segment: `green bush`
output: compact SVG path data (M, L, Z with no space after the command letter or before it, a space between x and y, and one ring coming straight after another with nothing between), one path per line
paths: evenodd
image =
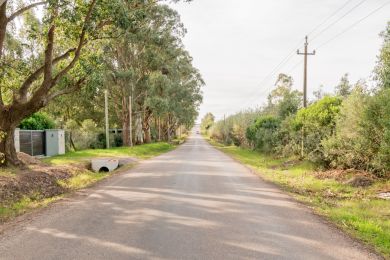
M47 114L40 112L38 112L27 118L23 120L19 126L20 129L27 130L40 130L51 129L55 128L55 123Z
M369 96L359 89L355 89L343 102L341 106L339 115L337 116L335 134L323 140L322 144L324 148L324 159L326 164L333 168L339 168L346 169L350 168L365 169L370 161L368 151L363 144L364 138L364 134L362 126L367 107L367 103L369 99Z
M335 129L336 121L342 101L342 99L338 97L325 96L325 97L306 108L299 110L296 116L294 124L295 131L303 133L304 143L304 154L313 162L322 164L325 162L324 149L322 144L322 140L328 138L333 135Z
M278 131L281 123L279 118L272 116L262 116L255 120L255 121L251 126L247 128L246 135L247 138L257 150L267 153L274 152L277 145L279 141Z
M363 138L363 144L365 153L370 161L367 167L368 169L377 173L380 175L384 175L390 171L390 94L390 89L383 89L370 99L364 113L361 130L361 134Z
M301 132L296 129L295 115L290 115L292 116L286 117L281 123L278 132L279 141L276 147L275 146L275 151L276 155L281 156L288 157L296 155L300 155L301 151L301 145L302 137Z

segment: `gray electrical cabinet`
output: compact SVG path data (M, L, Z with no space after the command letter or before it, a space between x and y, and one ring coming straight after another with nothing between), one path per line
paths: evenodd
M65 154L65 131L63 130L53 129L51 130L45 130L46 140L46 156L53 156L58 155Z

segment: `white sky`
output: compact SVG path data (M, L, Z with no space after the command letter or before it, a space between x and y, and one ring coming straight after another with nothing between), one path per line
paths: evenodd
M263 104L272 87L278 73L274 74L270 79L264 82L264 78L292 51L296 51L298 43L302 40L302 49L304 36L346 3L347 0L194 0L190 3L171 4L180 13L182 20L188 30L184 43L194 59L194 64L200 71L206 83L204 90L204 101L201 107L200 118L207 112L211 112L220 120L224 114L229 115L245 108ZM309 95L323 84L325 92L331 92L344 73L349 73L353 83L362 78L369 79L373 71L382 41L379 34L390 20L390 0L350 0L347 6L309 37L313 37L323 29L363 1L363 3L311 42L308 50L317 49L317 56L309 56ZM291 69L304 58L294 54L292 59L278 71L291 75L294 79L294 88L302 89L303 64ZM338 38L323 47L317 47L385 3L389 4Z

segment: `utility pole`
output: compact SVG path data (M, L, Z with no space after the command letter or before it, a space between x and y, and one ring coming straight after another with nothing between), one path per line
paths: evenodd
M308 55L315 55L316 53L315 49L313 52L309 53L308 50L308 36L305 37L304 52L302 53L298 50L297 49L297 54L300 55L304 55L304 78L303 95L304 95L303 100L303 105L306 109L307 105L307 71L308 59Z
M132 148L133 144L132 127L132 96L129 96L129 128L130 134L129 132L130 145Z
M106 149L109 149L110 145L109 140L109 127L108 110L108 90L105 90L105 124L106 140Z
M160 143L161 139L161 118L159 115L158 120L158 140Z

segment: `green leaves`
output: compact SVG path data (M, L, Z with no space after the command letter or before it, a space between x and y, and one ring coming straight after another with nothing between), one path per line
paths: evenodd
M44 113L36 113L34 114L28 118L24 119L21 123L19 127L22 129L31 130L40 130L51 129L55 128L55 124L53 120L47 115Z

